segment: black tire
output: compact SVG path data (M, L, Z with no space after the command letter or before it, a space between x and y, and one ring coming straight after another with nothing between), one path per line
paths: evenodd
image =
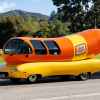
M86 72L82 73L78 76L77 77L78 80L83 80L84 81L90 79L91 75L90 73L89 73Z
M40 79L40 75L32 74L34 75L30 75L27 79L27 82L30 83L35 83Z

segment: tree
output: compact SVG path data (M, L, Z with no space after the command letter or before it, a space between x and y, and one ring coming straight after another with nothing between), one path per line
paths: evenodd
M7 22L1 22L0 25L0 48L2 48L5 42L10 38L14 36L14 34L15 30L13 25L9 19Z
M50 21L57 19L57 13L54 11L52 11L50 16L49 20L52 20Z
M94 23L95 27L96 27L100 28L100 0L92 0L94 1L93 10L92 10L94 17Z
M91 9L90 3L92 6L93 0L52 0L54 5L57 6L58 12L57 11L58 16L58 20L59 19L63 22L68 22L70 23L70 27L69 27L71 32L74 32L81 31L87 28L87 26L85 22L86 22L86 21L85 17L86 19L86 15Z
M85 24L86 28L100 28L100 1L98 0L93 0L93 2L91 6L91 8L87 13L86 11L85 18Z
M41 20L39 21L40 27L39 33L42 32L41 36L44 37L48 37L50 31L49 26L49 24L47 20Z
M49 35L50 37L54 37L61 36L69 34L68 24L66 23L62 23L60 20L56 19L54 20L53 20L49 22L50 26L48 27L50 27L50 31Z

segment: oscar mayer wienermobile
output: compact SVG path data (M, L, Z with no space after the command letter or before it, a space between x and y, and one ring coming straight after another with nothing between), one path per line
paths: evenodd
M100 29L90 29L82 32L81 32L72 35L55 38L41 38L21 37L15 37L8 40L3 49L4 53L4 57L6 62L7 63L5 67L1 68L0 69L0 75L7 78L11 79L13 81L17 81L21 79L25 79L30 82L34 82L38 80L37 79L44 77L54 76L65 75L74 76L80 79L85 80L89 78L93 73L100 71L100 60L94 57L100 53Z

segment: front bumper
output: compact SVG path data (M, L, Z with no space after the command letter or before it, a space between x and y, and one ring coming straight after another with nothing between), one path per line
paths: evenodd
M2 69L0 69L0 78L3 79L15 78L19 78L26 79L30 74L26 72L17 71L13 70L11 70L11 68L6 67Z
M17 66L19 65L9 65L3 64L5 65L0 66L0 79L4 79L15 78L19 78L26 79L30 74L28 72L24 72L17 69L18 67Z
M8 73L8 78L20 78L25 79L30 75L28 74L30 73L17 71L13 72L15 71L11 71L9 72Z

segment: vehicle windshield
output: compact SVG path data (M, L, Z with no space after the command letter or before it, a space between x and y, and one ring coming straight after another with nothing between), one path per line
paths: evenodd
M18 39L11 39L11 41L10 39L4 47L4 53L7 54L28 54L32 53L32 49L31 48L27 43L22 40Z

